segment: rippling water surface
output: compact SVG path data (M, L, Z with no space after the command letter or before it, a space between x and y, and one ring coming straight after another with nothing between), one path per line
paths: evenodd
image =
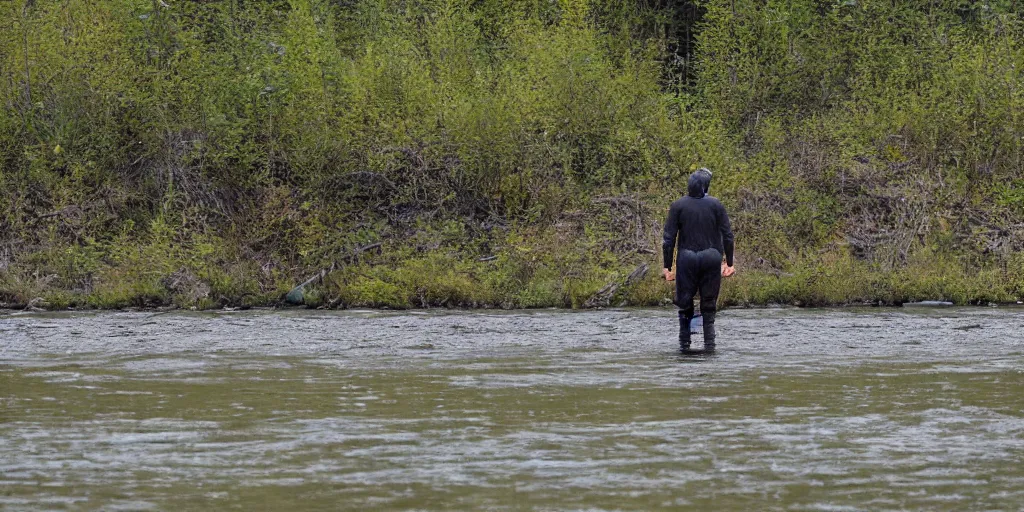
M675 313L668 310L493 312L305 312L0 314L0 509L153 510L523 509L878 510L915 509L939 510L1022 509L1024 503L1024 312L1018 309L786 310L727 311L720 315L718 355L683 358L675 353Z

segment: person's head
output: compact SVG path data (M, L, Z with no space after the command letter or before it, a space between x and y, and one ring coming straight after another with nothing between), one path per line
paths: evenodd
M691 174L688 180L687 191L689 196L697 198L701 198L705 196L709 190L712 172L705 168L701 168Z
M704 188L705 195L709 193L710 186L713 175L712 171L707 168L701 168L697 170L698 173L702 173L706 175L705 190Z

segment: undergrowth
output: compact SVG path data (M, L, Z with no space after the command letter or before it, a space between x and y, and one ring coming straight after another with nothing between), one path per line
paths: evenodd
M716 171L712 192L728 206L737 235L740 274L727 282L721 298L726 305L884 303L940 298L964 304L1021 300L1024 234L1024 4L1000 1L704 0L682 1L569 0L557 2L414 0L215 2L99 0L17 0L0 4L0 303L15 307L243 307L281 304L288 289L327 268L332 270L305 295L310 307L569 307L664 304L671 288L657 279L662 215L698 165ZM637 284L621 282L643 263L651 269Z

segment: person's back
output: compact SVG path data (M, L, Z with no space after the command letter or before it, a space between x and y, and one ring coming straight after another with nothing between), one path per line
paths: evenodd
M689 176L687 195L672 203L664 229L663 251L665 279L671 279L671 269L673 261L673 250L678 249L676 257L676 303L679 308L680 334L679 338L681 350L689 350L690 336L689 324L694 314L693 298L699 290L701 298L701 312L703 316L705 350L714 350L716 341L715 318L722 274L721 266L723 254L730 272L733 265L733 236L728 216L721 202L706 194L710 184L710 171L702 169Z
M713 197L705 195L699 198L688 195L679 199L672 204L672 210L677 211L678 239L677 249L698 252L712 247L722 254L726 253L726 243L732 243L732 234L729 227L729 221L724 208L720 201ZM722 232L723 226L728 235ZM728 242L724 239L728 236Z

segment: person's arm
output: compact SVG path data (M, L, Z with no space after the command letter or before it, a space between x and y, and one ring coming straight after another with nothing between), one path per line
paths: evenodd
M663 237L663 262L664 266L663 275L670 280L668 275L673 265L673 258L678 230L678 220L679 212L673 205L669 211L664 228Z
M723 247L725 253L726 263L728 267L733 267L734 261L734 235L731 229L730 219L723 205L719 204L720 217L719 222L719 229L722 237Z

